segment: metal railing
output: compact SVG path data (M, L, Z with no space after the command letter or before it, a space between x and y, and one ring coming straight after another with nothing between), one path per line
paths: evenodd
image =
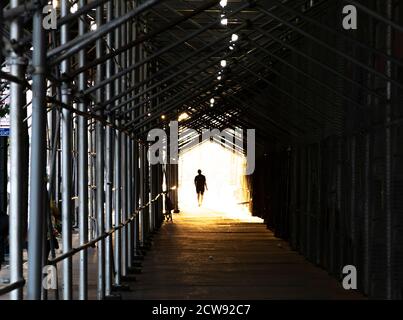
M120 230L134 221L138 213L150 206L155 202L162 196L168 193L168 190L160 193L154 198L144 205L135 210L133 214L125 221L105 232L101 235L94 239L84 244L72 249L68 252L64 253L57 257L49 260L48 263L50 265L54 265L64 260L73 256L81 251L93 246L100 241L105 239L110 236L111 236L118 230ZM0 296L7 294L11 292L16 289L23 288L26 283L25 278L20 280L12 283L0 288Z

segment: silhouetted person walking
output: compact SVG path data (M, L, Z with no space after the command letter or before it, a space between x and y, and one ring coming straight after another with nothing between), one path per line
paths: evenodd
M195 177L194 181L196 189L198 203L199 207L201 206L205 189L207 190L207 187L206 180L205 176L201 174L201 170L199 168L198 173L199 174Z

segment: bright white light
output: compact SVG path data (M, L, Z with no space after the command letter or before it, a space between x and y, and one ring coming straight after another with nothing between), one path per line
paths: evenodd
M227 0L222 0L220 1L220 5L223 9L226 5L227 7Z
M233 46L229 46L230 51L231 50L234 50L234 47Z
M75 13L78 9L78 4L76 3L72 5L70 9L71 14L72 13Z
M53 8L58 8L59 6L59 0L53 0L52 2Z
M222 78L223 77L219 76L218 75L217 80L221 80Z
M205 215L208 217L219 214L224 218L237 219L242 221L259 222L263 220L251 216L248 204L251 199L251 192L246 181L245 175L247 159L244 155L225 148L214 142L207 141L192 148L179 153L179 181L178 188L179 206L185 214L190 214ZM202 174L206 176L206 181L208 188L205 192L202 207L198 208L196 194L194 184L194 178L197 174L198 169L202 170ZM211 155L214 155L214 161L212 161Z
M225 15L221 15L221 24L223 25L227 25L228 23L228 19L223 16Z
M225 68L227 65L227 61L225 60L221 60L221 62L220 63L223 68Z
M97 28L97 24L94 22L92 22L91 25L91 30L96 30Z
M185 120L189 118L189 116L186 112L181 114L180 114L178 118L179 123L180 122Z
M210 101L211 104L214 104L215 103L215 99L213 98L211 98Z
M234 42L238 41L239 37L237 34L232 34L231 40Z
M149 118L151 115L151 113L148 113Z

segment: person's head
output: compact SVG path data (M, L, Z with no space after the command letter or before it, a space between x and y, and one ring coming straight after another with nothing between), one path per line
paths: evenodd
M199 175L200 174L201 174L202 171L200 169L197 171Z

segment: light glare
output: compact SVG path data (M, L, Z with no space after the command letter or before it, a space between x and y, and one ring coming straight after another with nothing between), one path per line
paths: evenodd
M226 5L227 7L227 0L222 0L220 1L220 5L223 9Z

